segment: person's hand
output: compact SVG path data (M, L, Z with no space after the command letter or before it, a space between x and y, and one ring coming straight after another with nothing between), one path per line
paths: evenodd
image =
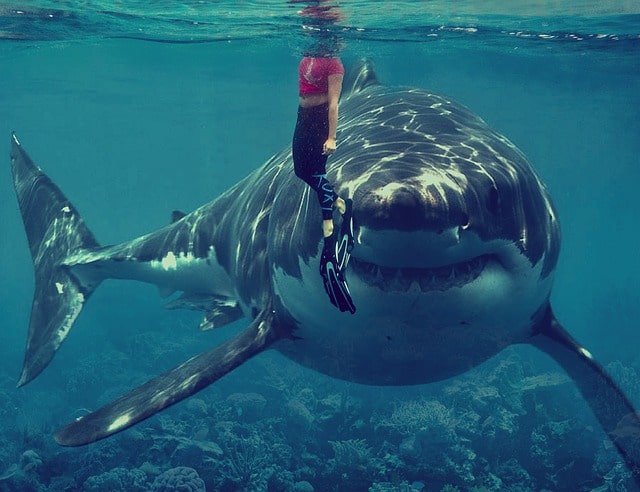
M323 154L326 155L331 155L336 149L336 140L332 138L328 138L325 142L323 146Z

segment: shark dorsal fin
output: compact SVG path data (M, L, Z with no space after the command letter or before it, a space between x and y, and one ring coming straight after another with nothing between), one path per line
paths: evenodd
M187 215L186 213L179 210L173 210L171 216L171 223L174 223L180 220Z
M354 94L359 92L372 85L379 85L379 83L371 60L365 58L357 61L348 72L343 83L343 92L347 94Z

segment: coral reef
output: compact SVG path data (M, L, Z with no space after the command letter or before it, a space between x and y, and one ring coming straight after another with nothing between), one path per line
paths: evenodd
M266 404L266 400L261 394L251 392L249 393L236 393L232 394L227 397L227 402L231 404L235 410L238 418L248 421L254 421L260 418Z
M14 421L5 414L4 431L0 443L0 491L57 492L73 490L127 492L180 490L326 492L347 490L394 491L520 491L565 490L588 491L625 490L631 478L614 447L599 428L563 373L540 369L510 350L504 355L479 369L435 387L396 390L392 398L380 398L377 390L349 385L291 367L300 379L293 384L282 384L286 367L263 361L255 370L268 372L268 376L231 379L125 432L82 449L60 449L50 438L50 429L35 410L16 410ZM635 369L615 362L609 369L631 393L640 392ZM20 408L20 401L0 386L3 408ZM99 384L91 379L88 358L79 369L83 381ZM73 410L51 395L63 413ZM75 385L72 394L81 389Z
M270 474L267 466L270 461L270 457L265 442L257 435L253 435L249 437L236 439L227 444L227 449L226 458L224 462L228 478L242 488L253 488L258 489L265 488L265 484Z
M197 471L189 467L176 467L167 470L155 478L151 486L150 492L206 492L205 482L199 476Z
M90 492L142 492L147 490L147 476L143 471L135 469L131 470L119 467L88 478L83 485L83 490Z

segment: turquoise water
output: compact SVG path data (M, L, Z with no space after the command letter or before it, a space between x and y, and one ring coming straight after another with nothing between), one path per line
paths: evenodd
M61 449L50 436L59 425L106 402L242 328L244 321L219 332L198 333L199 314L165 310L154 288L136 283L107 282L94 294L54 361L35 382L16 390L34 285L31 262L11 181L8 158L0 187L0 313L0 443L0 490L150 490L158 474L179 466L193 467L210 490L290 490L306 481L317 490L416 490L440 491L447 483L464 490L483 486L491 490L589 490L608 484L628 485L602 432L558 367L531 349L516 346L461 378L434 385L405 388L367 388L323 377L272 354L264 354L191 399L111 439L79 449ZM15 130L25 148L72 200L102 244L118 243L167 224L172 209L190 210L216 197L289 143L295 121L297 61L317 23L298 13L308 4L279 2L119 2L30 2L0 7L0 132L8 155L10 131ZM640 9L635 2L520 2L516 8L499 2L355 2L323 5L339 16L329 28L343 39L345 65L362 56L372 59L383 84L425 87L464 103L521 148L552 191L563 229L563 245L552 298L558 318L618 378L636 404L640 404L638 344L640 273L637 190L640 172ZM239 465L248 459L254 468L248 471Z

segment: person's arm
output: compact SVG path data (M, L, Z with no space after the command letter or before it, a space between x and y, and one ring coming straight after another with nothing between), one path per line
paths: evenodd
M334 74L328 76L328 110L329 130L328 137L323 147L323 151L326 155L332 153L336 148L336 138L338 114L338 103L342 88L343 74Z

